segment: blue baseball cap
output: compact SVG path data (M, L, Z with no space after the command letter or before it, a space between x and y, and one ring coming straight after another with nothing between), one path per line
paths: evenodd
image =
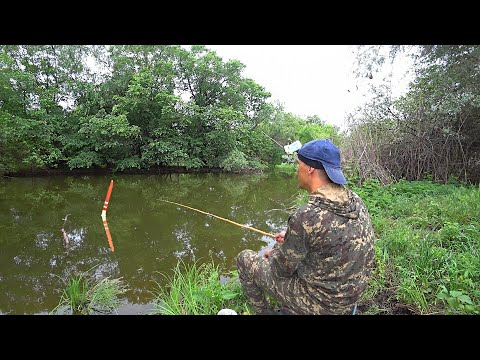
M313 140L306 143L299 149L297 153L299 160L300 160L309 166L319 169L323 168L328 176L334 183L341 184L348 184L341 169L341 159L339 150L333 143L326 139L321 139L319 140Z

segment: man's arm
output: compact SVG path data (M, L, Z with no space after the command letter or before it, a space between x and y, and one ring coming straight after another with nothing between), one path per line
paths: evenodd
M271 252L269 256L271 259L271 266L274 273L277 277L290 277L297 269L299 264L306 256L308 249L307 241L308 241L306 232L296 212L295 214L289 217L288 224L288 228L283 243L279 244L278 248Z

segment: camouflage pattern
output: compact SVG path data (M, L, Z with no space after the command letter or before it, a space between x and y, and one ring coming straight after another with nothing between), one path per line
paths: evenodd
M270 307L265 297L265 292L278 300L294 314L351 314L353 306L367 285L374 259L374 234L367 208L359 196L343 185L329 184L319 188L309 195L308 202L289 217L284 243L276 243L268 259L251 250L244 250L237 257L237 265L241 283L256 313L266 313Z

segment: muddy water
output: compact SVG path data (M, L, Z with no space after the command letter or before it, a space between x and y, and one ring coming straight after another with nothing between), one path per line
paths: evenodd
M227 269L233 269L235 256L246 247L260 252L273 245L274 239L194 211L160 201L164 199L196 208L269 233L274 233L284 229L289 213L282 209L292 205L298 190L296 176L277 173L247 175L209 174L133 175L24 178L0 180L0 314L46 314L59 303L66 279L88 269L98 280L105 277L122 278L130 289L122 298L124 305L117 310L119 314L145 314L151 309L152 291L162 284L163 278L159 273L170 274L180 258L187 263L213 260ZM110 229L114 251L110 248L100 215L110 179L115 180L107 214L107 221Z

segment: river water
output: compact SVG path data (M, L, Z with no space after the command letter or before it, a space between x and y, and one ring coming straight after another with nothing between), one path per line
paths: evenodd
M236 255L245 248L261 252L273 245L274 239L198 212L161 201L163 199L186 205L272 234L285 229L290 207L299 193L296 176L273 172L262 174L184 174L92 176L61 176L30 178L15 178L0 181L0 314L47 314L55 308L69 278L88 269L96 279L121 277L130 290L122 296L123 305L118 309L118 314L146 314L152 307L153 291L162 285L163 274L170 275L180 259L187 263L213 261L226 269L234 269ZM107 220L112 239L113 251L108 241L101 217L103 203L111 178L114 184L107 212Z

